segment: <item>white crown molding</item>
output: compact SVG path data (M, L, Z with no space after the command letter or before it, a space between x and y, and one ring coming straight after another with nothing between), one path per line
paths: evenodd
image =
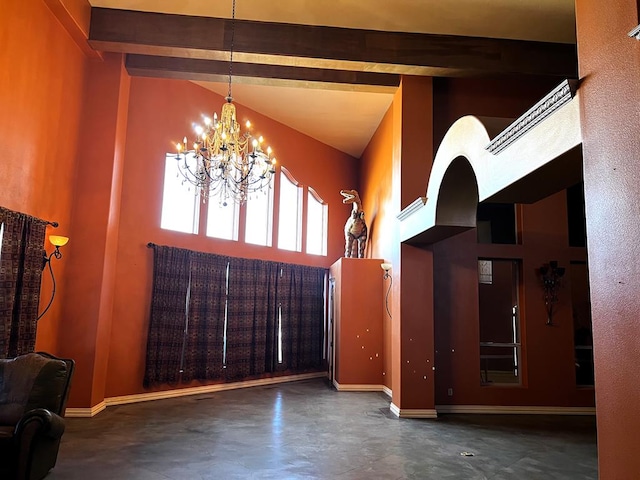
M573 80L565 80L556 87L526 112L511 124L488 144L485 149L494 155L498 154L532 129L541 122L573 99L577 86L577 82Z
M638 25L628 33L628 36L637 40L640 40L640 25Z
M503 406L481 405L436 405L436 409L438 413L466 414L507 414L530 415L595 415L596 411L595 407L570 407L548 406Z

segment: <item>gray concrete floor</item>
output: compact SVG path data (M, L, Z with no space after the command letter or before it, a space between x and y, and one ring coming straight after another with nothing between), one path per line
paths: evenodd
M239 479L541 479L597 479L596 429L594 417L471 415L444 415L434 420L398 419L388 412L389 398L380 393L337 393L324 378L308 381L111 407L91 419L69 418L56 465L46 480L72 480L131 479L142 480ZM462 456L461 452L471 452L474 456Z

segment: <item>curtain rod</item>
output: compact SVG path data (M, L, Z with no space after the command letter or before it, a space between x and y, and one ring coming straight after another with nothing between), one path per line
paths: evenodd
M151 242L148 242L147 245L148 248L152 248L156 246L157 246L157 245Z

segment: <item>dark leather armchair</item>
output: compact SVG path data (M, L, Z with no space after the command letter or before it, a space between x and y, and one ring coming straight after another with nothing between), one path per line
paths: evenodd
M60 441L65 428L63 417L74 367L73 360L59 359L45 353L31 353L11 359L0 359L0 479L37 480L44 478L56 462Z

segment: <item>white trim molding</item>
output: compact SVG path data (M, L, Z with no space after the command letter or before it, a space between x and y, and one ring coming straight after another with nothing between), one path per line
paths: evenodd
M440 413L467 414L506 414L529 415L595 415L596 411L595 407L571 407L549 406L503 406L481 405L436 405L436 410Z
M381 392L386 393L385 389L389 390L385 385L365 384L339 384L334 378L333 384L337 391L348 392Z
M384 393L390 398L392 398L392 391L389 387L385 386L383 386L383 393Z
M65 413L65 417L86 418L90 418L96 415L104 410L107 406L105 401L103 401L92 407L88 408L66 408Z
M238 382L217 384L145 393L105 398L104 401L91 408L66 408L65 417L76 417L89 418L95 416L107 407L112 406L166 399L231 390L299 381L317 378L322 378L327 376L327 372L315 372L313 373L275 377Z
M637 40L640 40L640 25L637 26L629 32L628 31L628 36Z
M390 410L393 414L399 418L410 418L421 419L419 418L433 419L437 418L437 413L438 413L436 409L402 409L397 406L392 402L390 405Z

